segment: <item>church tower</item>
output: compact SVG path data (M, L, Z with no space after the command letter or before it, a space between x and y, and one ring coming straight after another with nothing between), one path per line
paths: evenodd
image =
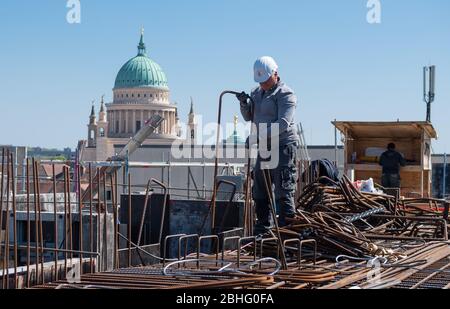
M193 145L197 144L197 123L194 111L194 105L192 97L191 98L191 105L190 112L188 116L188 125L187 140Z
M96 119L94 102L92 102L91 115L90 113L88 128L88 147L94 147L96 146L97 134L97 123Z
M114 152L113 144L109 142L109 137L108 130L109 124L107 118L107 112L104 101L104 96L102 96L98 122L97 125L97 129L96 152L96 158L107 158L113 154Z
M105 107L104 98L104 96L102 96L101 101L101 105L99 115L99 120L97 126L97 138L106 138L107 136L108 128L107 115Z

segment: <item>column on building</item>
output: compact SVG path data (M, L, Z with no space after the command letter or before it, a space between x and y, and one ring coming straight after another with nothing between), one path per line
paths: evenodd
M169 121L168 112L166 111L164 113L165 115L164 116L166 120L165 123L165 132L163 133L168 134Z
M170 113L170 134L174 134L174 129L173 131L174 125L174 113L172 110Z
M133 117L132 112L131 110L127 110L127 132L128 134L132 134L133 133L133 129L132 125Z
M109 130L111 134L115 134L114 133L116 129L115 130L116 122L115 115L115 111L112 111L109 113L110 117L109 123L110 125L110 130Z
M123 111L118 111L119 124L118 131L120 135L123 131Z

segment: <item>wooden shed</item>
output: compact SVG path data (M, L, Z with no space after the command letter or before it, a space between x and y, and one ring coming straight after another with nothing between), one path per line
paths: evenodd
M381 177L382 169L378 162L379 157L386 150L388 143L395 143L397 151L403 154L407 162L407 166L401 169L401 196L412 197L416 196L427 197L431 197L431 175L432 171L431 154L431 145L432 139L437 139L437 134L432 124L427 122L343 122L337 121L332 123L342 134L344 138L344 172L355 180L364 180L373 178L376 183L381 184Z

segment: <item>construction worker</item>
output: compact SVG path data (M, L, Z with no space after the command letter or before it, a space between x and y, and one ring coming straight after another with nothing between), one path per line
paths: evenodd
M297 98L293 91L281 81L278 72L278 66L272 57L261 57L254 63L254 81L260 84L249 96L244 92L236 96L240 102L242 116L247 121L253 121L258 130L258 138L255 142L259 144L263 138L267 138L267 145L273 144L271 139L278 139L277 149L279 161L275 168L269 169L270 181L274 187L275 201L277 208L278 222L281 227L287 225L286 218L295 217L295 193L298 175L297 168L297 153L299 145L299 139L294 119L297 102ZM270 227L270 208L268 192L261 164L265 160L261 158L259 148L257 161L253 173L254 184L253 189L253 194L258 222L255 226L255 235L264 234ZM271 131L275 123L278 127L278 135L273 137Z
M387 148L387 151L382 154L380 158L379 163L383 168L382 175L382 186L385 188L391 188L396 189L400 188L400 167L406 166L406 162L402 154L396 151L396 146L394 143L390 143Z

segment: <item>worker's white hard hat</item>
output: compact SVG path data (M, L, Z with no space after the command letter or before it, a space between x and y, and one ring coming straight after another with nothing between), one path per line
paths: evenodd
M259 83L263 83L267 81L274 73L278 71L278 66L274 59L273 58L268 56L264 56L256 60L255 64L254 65L254 78L255 82Z

